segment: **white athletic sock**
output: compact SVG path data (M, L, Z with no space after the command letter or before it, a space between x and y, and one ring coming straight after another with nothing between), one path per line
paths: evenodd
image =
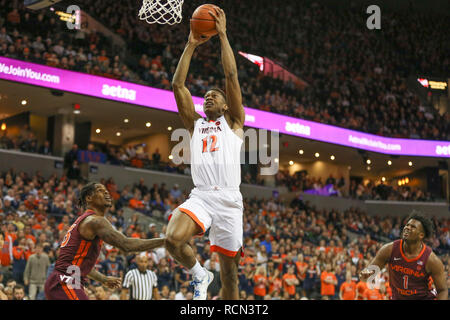
M202 267L198 261L196 261L196 263L189 271L189 272L193 277L197 279L201 279L205 277L206 275L206 273L203 267Z

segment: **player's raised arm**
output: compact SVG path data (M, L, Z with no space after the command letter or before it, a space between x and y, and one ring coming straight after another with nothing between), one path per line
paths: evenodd
M103 217L97 217L90 220L88 226L92 232L94 234L107 243L120 249L126 252L139 252L151 250L164 245L164 239L160 238L150 239L140 239L128 238L120 232L114 229L110 223Z
M226 83L226 90L228 109L234 123L235 127L243 128L245 120L245 112L242 103L242 95L240 85L238 79L238 72L235 57L227 37L226 30L226 19L225 12L221 9L217 7L216 12L210 11L210 13L216 21L216 29L219 35L221 45L222 61Z
M388 262L391 256L393 245L392 241L391 243L384 244L383 246L377 253L375 257L369 264L369 267L373 265L378 266L380 270L383 269ZM367 279L376 271L369 270L367 267L360 272L359 276L362 281L367 281Z
M437 257L435 253L431 253L426 266L427 271L429 272L433 280L437 293L437 300L448 300L448 296L447 277L444 266L441 260Z
M195 121L202 116L196 113L191 94L185 85L186 80L192 56L197 46L208 41L211 37L203 38L195 38L192 32L191 32L187 43L179 62L172 81L172 85L179 113L180 116L186 129L191 130L193 129Z

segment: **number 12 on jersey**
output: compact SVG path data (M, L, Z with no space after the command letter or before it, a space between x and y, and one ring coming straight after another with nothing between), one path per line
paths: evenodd
M203 145L203 153L208 152L214 152L220 150L218 149L220 148L216 147L217 141L217 136L213 135L212 135L202 139ZM208 151L208 144L209 140L211 142L210 144L210 148Z

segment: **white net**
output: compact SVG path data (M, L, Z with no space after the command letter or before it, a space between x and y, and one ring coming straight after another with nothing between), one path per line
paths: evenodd
M139 12L139 18L145 21L150 24L156 23L161 24L167 24L171 25L176 24L181 22L182 18L182 7L184 0L143 0L142 6Z

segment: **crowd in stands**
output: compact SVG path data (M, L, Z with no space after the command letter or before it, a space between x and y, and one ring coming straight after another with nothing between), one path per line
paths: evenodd
M441 30L449 29L448 20L444 15L415 12L383 12L386 22L381 33L367 29L359 7L338 10L312 2L289 0L271 10L266 9L274 4L267 0L252 0L236 4L232 1L220 3L228 17L228 33L234 49L261 55L277 61L309 84L303 91L293 84L262 76L254 65L238 55L239 74L245 105L251 107L385 136L417 139L450 140L450 114L441 115L409 89L406 82L408 76L426 75L447 77L450 73L449 48ZM55 20L53 13L34 13L21 8L15 10L12 2L1 0L0 11L6 19L0 21L0 44L0 55L145 84L164 89L171 89L170 83L187 38L189 25L185 22L175 26L148 25L137 17L139 5L130 0L111 3L107 0L91 1L81 0L80 7L127 41L129 52L125 57L100 32L79 30L72 33L65 29L65 23ZM193 94L202 95L213 86L224 87L222 70L216 66L220 64L220 51L218 41L214 40L206 44L195 53L186 84ZM184 4L184 21L188 21L189 16L201 1L191 1ZM253 12L249 16L241 12ZM300 16L292 17L298 11Z
M353 208L340 212L333 210L320 210L298 199L286 204L281 198L262 199L244 198L244 255L239 268L239 287L241 299L362 299L390 299L390 289L388 285L387 272L383 272L383 282L379 290L369 291L365 283L358 280L358 273L374 256L383 243L399 238L404 221L398 217L375 217ZM42 284L53 269L59 246L69 227L81 212L75 205L82 186L78 181L54 175L46 179L38 172L32 176L12 170L0 172L0 300L44 299ZM106 217L115 228L130 237L141 238L164 237L168 214L187 197L186 190L179 190L178 186L154 185L148 186L141 180L120 190L112 178L101 181L107 188L115 202ZM189 284L192 279L186 269L177 264L163 247L144 254L149 257L149 268L156 273L160 299L192 299ZM136 253L127 255L105 243L95 268L106 275L123 277L127 271L136 267ZM209 299L220 299L220 281L217 253L210 253L208 240L204 237L190 241L198 260L216 275L208 290ZM433 219L436 234L427 242L443 261L447 272L449 272L450 234L450 218ZM92 280L87 287L89 299L112 300L124 299L120 290L107 289ZM126 218L125 208L162 212L160 220L162 228L156 228L155 224L144 225L140 222L141 216L135 213Z
M429 192L425 192L419 188L407 186L391 186L382 182L376 183L373 181L369 181L365 184L362 182L359 183L355 180L351 180L350 185L350 197L360 200L380 200L403 201L419 201L432 202L436 200L434 196Z
M299 171L291 175L288 170L280 170L275 176L276 182L276 186L286 186L290 192L302 192L306 191L319 192L327 187L326 195L340 197L344 197L362 200L380 200L403 201L419 201L432 202L437 199L430 192L426 192L419 188L415 187L390 185L384 182L377 182L369 180L365 181L358 181L358 179L350 179L350 186L342 175L338 180L331 174L326 180L322 180L322 178L310 176L306 170Z
M53 153L51 146L49 141L45 141L43 145L39 145L38 140L34 132L31 130L29 125L24 125L20 131L17 135L9 135L7 130L0 131L0 149L8 149L15 150L32 153L39 153L45 155L52 155Z

